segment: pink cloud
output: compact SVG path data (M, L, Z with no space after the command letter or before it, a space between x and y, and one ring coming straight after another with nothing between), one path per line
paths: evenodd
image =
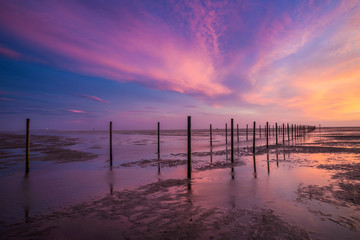
M15 101L13 99L5 98L0 98L1 101Z
M80 110L69 109L67 110L66 111L74 113L84 114L87 113L87 112Z
M141 19L122 10L113 10L118 12L117 16L102 19L101 27L92 27L98 23L86 17L94 13L78 3L72 2L72 7L66 6L60 2L56 3L44 1L41 5L33 4L26 7L18 5L17 2L8 2L2 6L0 17L2 27L13 34L51 53L76 61L75 64L57 61L57 56L50 60L62 67L77 72L113 79L119 81L136 81L154 88L177 91L183 93L198 93L213 96L230 93L232 91L218 81L213 55L209 54L218 52L218 36L212 27L216 20L216 12L206 14L206 26L200 25L203 10L193 13L201 15L192 22L196 25L193 30L197 32L199 41L192 43L172 31L165 22L143 11ZM120 15L124 19L117 19ZM65 20L62 16L67 16Z
M9 58L18 59L22 56L21 54L17 52L10 49L4 47L0 45L0 55L3 55L9 57Z
M81 95L81 97L82 97L93 100L98 102L109 103L111 102L106 100L105 100L95 96L85 95Z

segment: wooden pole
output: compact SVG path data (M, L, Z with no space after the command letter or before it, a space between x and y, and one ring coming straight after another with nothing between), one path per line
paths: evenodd
M254 120L253 133L253 152L255 155L255 135L256 127L256 123Z
M187 173L188 179L191 179L191 169L192 171L191 162L191 116L188 116L187 121L187 136L188 134L187 148L188 152L187 153L188 158L187 169Z
M288 137L288 141L290 141L290 134L289 123L287 123L287 129Z
M158 122L157 126L158 140L158 144L157 153L160 154L160 122Z
M248 142L248 124L246 124L246 139Z
M239 142L239 124L237 124L237 142Z
M285 126L284 122L282 127L283 141L283 145L285 142Z
M261 138L261 125L259 125L259 138Z
M273 124L273 136L275 136L275 126Z
M30 119L26 119L26 161L25 172L28 173L29 171L29 160L30 144Z
M228 143L227 138L227 132L228 134L227 127L227 122L225 125L225 131L226 141L226 145Z
M234 162L234 141L233 136L234 138L233 129L234 131L233 127L234 129L233 123L233 121L234 123L233 118L231 118L231 162Z
M269 129L269 125L267 121L266 124L266 147L268 148L269 147L268 145L268 141Z
M109 138L110 136L110 141L109 139L110 143L110 167L112 167L112 162L113 158L112 151L112 121L110 121L110 126L109 133L110 131L109 135L110 134Z
M210 124L210 146L212 149L212 124Z
M277 123L275 123L275 127L276 137L276 145L278 145L278 127Z

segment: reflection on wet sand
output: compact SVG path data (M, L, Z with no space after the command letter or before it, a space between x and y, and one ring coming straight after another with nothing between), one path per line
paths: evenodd
M110 195L113 195L114 183L115 182L114 178L114 174L112 169L111 168L108 172L108 176L107 177L110 190Z
M267 152L267 168L268 174L270 174L270 170L269 159L269 152Z
M23 195L24 213L25 221L27 224L29 220L30 206L31 208L30 203L31 202L30 195L31 197L30 190L30 180L29 173L25 173L24 177L23 178Z
M257 178L256 165L255 153L254 155L253 153L253 160L254 174L254 178Z

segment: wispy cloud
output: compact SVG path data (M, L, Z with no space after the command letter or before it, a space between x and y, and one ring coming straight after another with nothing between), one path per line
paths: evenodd
M6 98L0 98L0 101L14 101L14 99Z
M15 59L19 59L22 55L19 53L15 51L8 48L6 48L0 45L0 55L3 55L7 57Z
M74 113L83 114L87 113L87 112L80 110L69 109L67 110L66 111Z
M93 100L98 102L109 103L110 103L110 101L102 99L98 97L89 95L79 95L82 97Z

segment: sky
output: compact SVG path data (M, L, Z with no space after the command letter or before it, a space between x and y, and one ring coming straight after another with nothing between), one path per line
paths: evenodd
M315 0L293 1L285 0L203 1L91 0L84 1L26 0L0 0L0 130L21 130L25 128L25 119L30 117L32 129L83 130L107 130L109 121L113 121L113 129L155 129L159 120L163 129L186 129L187 116L192 116L193 128L207 128L211 122L214 128L221 128L232 119L242 127L255 121L262 125L268 122L307 124L329 126L360 126L360 0Z

